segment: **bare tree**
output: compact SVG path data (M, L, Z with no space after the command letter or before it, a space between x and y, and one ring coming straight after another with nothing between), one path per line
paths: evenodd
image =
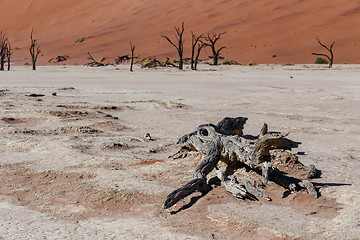
M333 52L333 47L335 43L335 42L332 43L329 49L325 44L324 46L323 42L322 44L319 38L317 36L316 38L319 44L327 50L330 54L330 56L325 54L313 53L312 53L313 55L322 56L326 57L329 61L329 68L332 68L333 62L333 57L334 59Z
M31 41L31 45L29 49L32 61L32 64L33 70L36 70L36 64L38 56L40 52L40 48L36 39L33 39L33 33L34 29L33 27L31 33L30 37Z
M201 51L203 48L204 47L207 45L200 40L200 42L197 47L197 52L194 62L194 66L193 70L197 70L198 59L200 55Z
M135 44L133 47L132 42L130 42L131 54L131 59L130 70L132 73L133 70L133 66L134 58Z
M168 41L169 43L175 47L178 53L179 57L179 70L182 70L183 68L183 45L184 41L183 38L184 26L184 22L182 22L181 30L180 27L178 27L174 26L175 32L175 36L177 41L176 44L166 35L161 35L161 37L162 37Z
M209 46L211 48L213 55L213 65L218 65L218 59L220 55L221 50L222 50L227 47L223 46L216 50L216 46L215 46L217 42L224 33L226 32L218 34L211 34L213 35L208 34L205 38L206 42L207 40L206 46Z
M5 34L1 30L0 32L0 71L4 71L4 65L6 61L7 52L8 46L8 40Z
M8 40L6 55L8 67L8 71L10 71L11 65L11 57L13 53L13 49L12 49L9 41Z
M199 41L203 36L203 34L201 34L198 36L196 36L192 31L192 44L191 61L191 68L192 70L196 70L195 63L195 52L197 44ZM201 52L201 49L200 50Z

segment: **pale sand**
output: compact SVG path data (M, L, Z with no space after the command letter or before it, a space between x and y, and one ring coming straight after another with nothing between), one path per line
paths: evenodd
M337 65L331 70L322 67L295 65L297 66L216 67L202 66L200 71L179 71L174 69L146 70L137 67L133 73L128 72L128 66L98 68L76 67L39 67L37 71L31 71L29 67L16 67L12 72L0 72L1 108L0 118L1 144L0 173L0 239L212 239L212 233L215 239L357 239L360 234L360 187L359 183L360 161L359 141L360 137L360 86L358 65ZM244 116L249 118L244 133L256 135L265 121L273 131L290 132L289 138L303 143L292 152L305 152L298 157L305 165L314 164L322 171L322 177L313 181L322 184L320 199L314 199L304 192L293 200L294 194L281 199L284 189L277 188L273 203L236 200L221 187L216 188L189 208L173 215L161 208L162 202L170 192L191 179L192 172L201 160L201 154L192 154L183 159L167 159L179 149L175 143L183 134L191 132L201 123L216 123L226 116ZM176 210L191 200L187 197L170 210ZM155 140L147 142L142 138L148 131ZM38 98L26 96L33 93L46 95Z

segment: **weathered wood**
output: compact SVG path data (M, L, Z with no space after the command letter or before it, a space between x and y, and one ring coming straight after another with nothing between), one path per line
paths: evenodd
M90 62L85 64L84 66L88 66L95 67L105 66L106 65L102 63L95 60L90 53L89 51L88 53L88 59L92 61Z
M220 159L221 149L222 149L221 142L220 138L215 138L212 143L211 143L207 152L203 160L197 167L194 174L194 177L198 177L198 178L202 177L206 177L215 167L218 163Z
M311 164L310 166L309 164L309 171L307 177L309 178L313 178L317 177L318 173L318 171L315 166L316 165Z
M292 191L296 191L298 189L298 185L300 181L300 180L297 179L289 176L284 175L284 173L283 173L277 169L274 169L270 175L270 180L274 181L275 182L281 186Z
M238 198L243 199L246 197L247 193L246 189L242 186L240 185L235 176L234 176L230 179L228 179L224 172L222 170L216 169L217 177L218 177L224 185L227 191L234 195L234 196Z
M308 193L312 195L317 198L319 197L319 195L315 188L311 182L307 180L302 180L299 184L300 186L307 189Z
M132 60L130 59L132 58L127 55L122 55L124 56L119 56L115 59L114 60L115 64L119 64L124 62L125 61ZM132 45L130 41L130 47L132 50Z
M263 193L261 192L253 186L250 182L250 181L245 178L243 178L242 181L247 191L255 196L256 196L260 198L267 199L265 200L271 201L271 198L270 198Z
M226 117L216 125L217 129L216 130L221 133L225 135L243 135L243 132L244 126L248 118L244 117L238 117L234 118Z
M272 166L270 163L265 163L262 167L262 182L263 184L267 184L268 182L269 172Z
M165 209L169 208L175 204L180 200L197 191L204 193L206 192L207 188L206 178L198 178L192 180L183 186L181 187L169 194L163 204L163 208Z
M147 63L142 65L142 68L147 68L164 67L175 67L177 66L171 63L170 62L168 57L167 60L165 62L161 62L155 58L151 61Z
M294 192L301 189L307 189L310 194L318 197L317 191L309 181L302 181L279 170L276 166L284 161L284 153L287 154L286 158L297 159L296 156L284 150L282 151L277 150L277 155L270 156L270 149L285 149L290 150L297 147L301 143L290 140L285 137L289 134L284 134L277 132L269 132L267 124L264 124L258 136L244 135L242 130L248 118L240 117L234 118L226 117L216 125L212 124L201 124L195 131L185 135L179 139L178 144L182 144L182 150L186 149L192 151L197 151L205 153L205 157L197 167L194 174L194 180L183 187L178 189L168 196L167 200L174 204L181 199L197 189L197 187L193 186L197 179L204 179L217 165L220 160L229 166L237 166L244 167L248 170L262 176L262 185L266 185L270 180ZM228 191L238 198L243 198L248 194L271 201L271 199L258 188L254 186L245 178L242 179L243 186L238 183L235 176L229 180L222 171L217 169L217 175ZM291 161L286 163L288 168L291 164L299 164L295 166L304 166L297 161ZM175 156L179 155L182 151L179 151ZM207 185L205 180L204 186ZM168 200L170 196L171 200Z

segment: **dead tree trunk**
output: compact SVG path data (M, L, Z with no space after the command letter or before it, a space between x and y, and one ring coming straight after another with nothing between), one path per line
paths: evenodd
M296 156L289 152L285 151L298 147L299 143L286 138L287 134L282 134L278 132L268 132L268 127L265 123L258 136L244 135L243 128L247 118L241 117L233 118L227 117L216 125L212 124L202 124L193 132L185 135L179 139L178 143L183 145L181 149L185 149L195 151L206 152L206 154L195 170L192 180L183 186L177 189L168 195L163 205L164 208L169 208L175 204L181 199L196 191L205 192L211 189L206 180L207 175L214 169L216 169L217 175L228 191L238 198L249 198L254 199L261 198L271 201L261 188L270 180L292 191L305 189L315 197L319 197L318 193L311 182L307 180L300 180L279 170L278 167L285 169L304 169L305 173L307 168L298 161ZM254 185L246 178L242 177L242 184L238 182L234 175L230 180L226 174L217 167L220 160L227 165L228 173L233 174L239 168L245 168L246 172L241 173L253 179L258 179ZM183 154L180 149L179 154Z
M8 47L8 41L5 34L1 31L0 32L0 71L4 71L4 65L6 60L6 56Z
M325 44L324 46L323 42L322 44L319 38L316 38L319 44L324 48L330 53L330 57L329 55L316 53L312 53L313 55L322 56L326 57L329 61L329 68L332 68L334 56L333 53L333 47L335 43L335 42L332 43L329 49Z
M203 48L204 47L206 46L201 40L197 47L197 52L194 63L194 69L192 70L197 70L197 67L198 61L201 51Z
M13 51L11 47L10 42L8 42L7 52L6 53L7 63L8 67L7 70L10 71L11 67L11 58Z
M196 66L195 61L198 59L195 59L195 51L197 44L199 41L203 36L203 34L202 34L198 36L196 36L193 32L192 35L192 44L191 61L191 68L192 70L196 70L195 64ZM201 53L198 53L197 58L198 56Z
M216 49L216 46L215 46L217 42L223 34L225 34L225 32L223 33L210 35L209 33L205 38L206 42L207 40L206 46L208 46L211 48L213 56L213 65L218 65L218 59L220 55L221 50L222 50L227 47L223 46L218 49Z
M36 64L38 56L40 52L40 48L36 39L33 39L33 34L34 28L32 28L31 35L30 34L31 44L29 49L32 61L32 69L35 70L36 70Z
M134 56L135 44L134 47L130 41L131 53L131 58L130 71L133 72L133 68Z
M166 35L161 35L161 37L162 37L168 41L169 43L175 47L178 53L179 57L179 70L182 70L183 68L183 47L184 39L183 41L184 26L184 22L182 22L181 30L180 27L178 27L174 26L175 32L175 36L177 41L176 44Z

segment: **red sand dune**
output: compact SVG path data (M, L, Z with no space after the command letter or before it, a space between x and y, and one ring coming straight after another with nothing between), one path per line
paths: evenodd
M87 51L91 52L95 58L105 57L111 62L116 56L130 53L129 41L136 45L136 54L141 56L176 57L175 49L160 37L161 32L173 36L173 26L185 21L185 58L190 56L191 33L215 33L226 32L219 44L227 46L222 55L228 59L235 59L244 64L252 60L260 63L313 63L315 58L310 52L324 52L315 39L316 35L326 44L331 44L334 40L335 63L360 63L360 2L356 0L338 0L334 1L322 0L313 1L309 0L221 0L185 0L181 1L165 0L108 0L104 1L86 0L15 0L1 0L0 7L2 11L0 28L6 33L14 47L18 47L13 56L15 64L20 65L30 61L28 54L29 36L33 25L35 29L34 34L41 46L42 54L39 58L39 63L46 64L49 59L58 55L69 55L70 59L66 64L83 64L87 62ZM87 39L81 43L75 43L76 40L83 37ZM210 53L208 49L201 57L206 58Z

